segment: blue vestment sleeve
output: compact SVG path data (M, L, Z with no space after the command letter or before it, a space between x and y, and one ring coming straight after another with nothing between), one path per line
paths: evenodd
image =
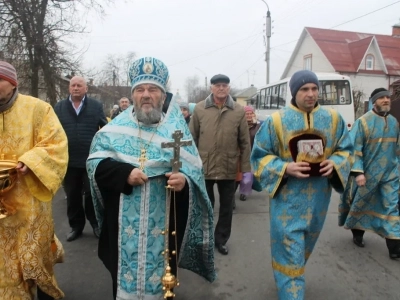
M254 170L255 179L259 182L263 189L267 189L270 198L273 198L277 191L283 179L288 162L283 161L279 156L280 154L280 141L276 133L274 126L274 122L272 117L268 117L262 124L255 137L251 158L252 169Z
M363 146L365 142L366 137L362 122L362 121L361 117L360 119L356 120L350 132L350 134L354 147L354 163L352 167L351 171L355 173L364 173L363 158Z
M334 167L333 177L329 180L332 186L338 193L343 193L347 183L350 173L351 168L354 161L353 149L353 144L345 123L342 117L338 114L338 123L336 127L336 131L335 138L337 142L333 144L336 146L333 152L328 159L333 161Z

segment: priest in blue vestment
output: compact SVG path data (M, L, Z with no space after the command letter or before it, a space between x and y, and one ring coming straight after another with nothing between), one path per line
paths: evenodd
M350 133L354 145L355 155L355 162L351 170L351 175L339 206L339 225L351 230L353 235L353 242L360 247L365 247L363 236L366 231L374 232L385 238L390 258L395 259L400 257L400 221L398 204L399 180L399 159L400 153L399 126L396 118L389 114L391 105L390 92L384 88L378 88L373 91L370 98L373 108L358 119L354 124Z
M171 162L174 158L174 148L162 148L161 143L173 141L172 135L178 130L182 132L184 140L193 140L177 103L172 102L168 104L166 89L169 75L168 70L163 62L155 58L145 57L134 62L130 69L133 107L127 109L99 131L93 139L87 165L96 213L101 229L98 255L112 275L114 299L144 300L163 299L163 286L161 281L166 268L166 251L170 258L169 263L173 274L177 276L178 266L193 271L211 282L215 279L214 256L213 216L211 204L206 192L201 160L195 145L183 146L180 150L181 165L178 172L172 172Z
M332 187L339 192L343 192L346 185L353 158L353 147L344 121L337 111L321 107L318 103L319 82L317 76L311 71L302 70L295 73L289 83L292 96L290 105L274 113L266 119L256 134L251 159L255 177L268 193L270 202L270 233L273 271L278 290L279 300L305 299L305 265L313 250L323 226L326 216L331 196Z

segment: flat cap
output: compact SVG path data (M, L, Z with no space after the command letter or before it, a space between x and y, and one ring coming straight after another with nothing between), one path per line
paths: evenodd
M211 78L210 83L213 84L220 83L224 83L229 84L230 82L230 80L228 76L222 74L219 74L215 75Z

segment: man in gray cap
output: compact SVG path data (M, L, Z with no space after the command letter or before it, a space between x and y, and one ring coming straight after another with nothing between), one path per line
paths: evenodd
M350 133L355 147L355 162L351 170L351 175L345 192L341 198L339 209L339 225L351 230L353 235L353 241L357 246L364 247L363 234L367 231L374 232L385 238L390 258L395 259L400 257L400 223L398 203L399 177L398 171L399 163L399 126L397 120L389 113L391 102L389 91L384 88L378 88L373 91L370 99L374 108L355 121Z
M343 192L346 184L353 158L353 147L344 121L338 112L321 107L317 102L319 85L317 76L311 71L302 70L295 73L289 83L292 96L291 104L268 117L263 124L255 137L251 159L255 177L264 189L268 190L270 202L270 226L272 261L272 265L280 299L304 299L305 287L305 265L313 250L323 226L330 201L332 187L339 192Z
M224 255L228 255L228 249L226 245L231 233L233 202L235 190L235 181L239 161L240 163L240 172L250 172L250 140L248 127L243 107L236 103L229 94L230 90L229 84L231 80L225 75L219 74L211 77L211 94L204 100L198 103L195 107L190 124L190 130L197 146L202 159L205 176L207 192L213 206L215 201L214 194L214 184L216 183L218 187L220 201L219 218L215 230L215 243L218 251Z

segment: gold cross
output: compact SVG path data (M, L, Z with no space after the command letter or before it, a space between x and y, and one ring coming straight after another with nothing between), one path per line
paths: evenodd
M146 153L146 149L141 149L141 154L139 158L139 162L140 164L139 168L142 172L143 171L145 167L144 166L144 165L147 160Z
M293 219L293 217L289 215L287 215L287 210L285 210L287 209L283 210L283 214L277 218L280 219L282 222L282 224L285 228L287 224L288 223L286 222L290 220Z
M286 202L288 200L288 196L289 197L295 193L292 189L286 189L286 185L284 190L282 190L283 200L284 201Z
M311 208L309 208L308 207L307 212L305 215L301 215L301 218L306 220L308 224L309 223L310 223L312 219L313 215L311 211Z
M318 191L317 190L312 188L312 183L309 183L307 188L306 189L302 189L301 192L302 193L306 193L308 196L308 200L312 200L313 196L314 193Z
M294 298L297 298L298 296L298 291L302 289L301 287L296 285L294 281L292 281L291 288L288 288L287 291L288 292L292 294L293 294Z

